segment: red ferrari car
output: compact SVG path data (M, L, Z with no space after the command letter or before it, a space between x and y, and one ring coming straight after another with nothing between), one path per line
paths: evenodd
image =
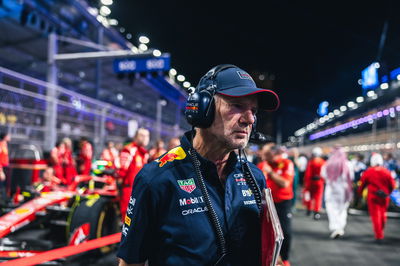
M80 175L76 176L74 183L67 187L53 184L44 191L42 183L34 189L23 191L19 197L22 201L17 204L10 203L1 207L0 228L0 261L4 261L17 258L29 256L42 252L69 245L77 245L86 241L116 233L120 231L120 214L117 203L118 199L117 183L112 170L106 169L101 170L95 169L93 175L87 176ZM112 250L115 246L105 246L88 253L92 255L105 254Z

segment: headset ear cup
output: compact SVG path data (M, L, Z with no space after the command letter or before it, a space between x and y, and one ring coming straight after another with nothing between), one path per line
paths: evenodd
M215 112L215 100L213 96L211 95L209 91L205 91L204 104L204 115L202 125L199 127L206 128L210 127L214 120Z
M198 106L199 98L200 96L198 92L193 92L195 93L190 94L187 100L185 110L185 117L188 123L193 126L196 126L196 122L198 119L198 111L199 113Z
M185 116L189 124L195 127L204 128L208 128L212 123L214 119L215 105L213 97L211 93L207 90L202 90L202 91L191 94L188 99L186 105Z

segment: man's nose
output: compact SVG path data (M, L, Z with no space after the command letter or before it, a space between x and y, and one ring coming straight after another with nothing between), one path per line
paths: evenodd
M255 122L255 114L250 110L248 110L244 112L242 118L243 116L242 122L247 124L250 125L254 124Z

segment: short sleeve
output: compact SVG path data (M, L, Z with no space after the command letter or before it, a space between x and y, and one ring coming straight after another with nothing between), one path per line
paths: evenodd
M153 233L155 232L154 228L154 224L156 217L154 217L154 204L152 201L151 192L148 178L145 178L144 169L138 173L138 174L135 180L128 206L126 215L123 219L122 234L121 240L117 256L129 264L132 263L143 263L148 259L151 248L151 244L154 240Z
M286 167L285 167L283 172L281 176L285 179L290 181L293 182L295 172L294 171L294 163L289 160L287 160Z

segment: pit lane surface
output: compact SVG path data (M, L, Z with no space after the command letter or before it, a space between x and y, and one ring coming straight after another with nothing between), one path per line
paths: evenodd
M331 266L343 265L384 266L396 266L400 265L400 218L396 217L388 218L385 233L385 238L382 244L376 244L374 240L374 235L372 229L372 225L369 216L364 212L359 212L349 215L345 235L341 238L333 240L329 238L328 222L326 213L322 213L320 221L313 220L312 216L306 216L303 208L300 206L294 214L292 227L293 231L293 237L290 262L292 266L312 265Z
M366 212L355 212L358 214L349 214L345 235L339 239L333 240L329 238L328 223L326 212L321 214L321 219L317 221L313 220L311 216L306 216L304 208L298 204L293 217L293 238L290 262L292 266L306 266L310 265L321 266L341 266L345 265L376 266L400 266L400 217L389 217L386 226L384 243L380 244L374 243L374 236L370 219ZM80 263L76 262L68 265L108 265L112 266L117 264L114 252L102 258L90 261L89 264Z
M298 204L296 210L293 216L293 237L290 262L291 260L291 265L297 266L307 265L326 266L360 265L373 266L379 265L385 266L400 265L400 218L396 217L388 218L385 234L385 241L380 245L375 243L371 223L368 215L364 212L349 215L345 235L340 239L333 240L329 239L328 222L326 214L322 212L320 221L313 220L311 216L306 216L304 208ZM90 265L113 266L118 264L115 251L101 257L69 258L64 262L55 265L85 266ZM43 230L38 231L24 232L24 238L28 238L37 239L40 234Z

